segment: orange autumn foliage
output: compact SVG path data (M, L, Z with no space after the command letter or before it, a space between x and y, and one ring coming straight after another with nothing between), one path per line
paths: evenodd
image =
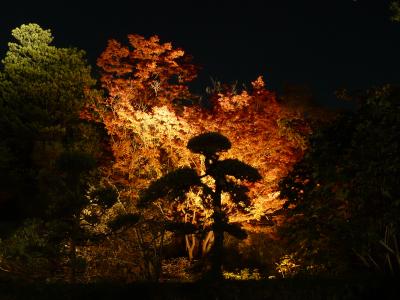
M214 96L214 110L210 112L199 108L186 108L183 118L189 121L191 125L201 132L208 131L217 131L226 136L232 143L233 147L229 153L229 157L238 159L245 162L258 169L263 179L252 188L251 197L254 203L246 215L234 215L235 221L248 221L254 219L261 219L264 215L272 214L281 208L282 201L278 199L277 186L279 179L286 174L293 164L302 156L304 151L298 141L285 135L280 120L299 120L299 116L278 103L275 94L265 88L263 79L260 75L252 84L253 90L249 92L244 90L239 95L231 92L220 93ZM309 129L303 121L301 128L296 128L294 134L300 138L305 136Z
M108 91L110 104L122 97L128 97L127 101L135 109L141 109L163 104L170 104L170 101L177 98L186 97L190 95L186 83L192 81L196 76L196 67L188 62L189 58L182 49L173 49L171 43L160 43L158 36L153 36L148 39L136 34L132 34L128 36L129 43L133 50L128 46L124 46L115 40L110 40L105 50L98 59L97 64L102 70L101 82L103 87Z
M253 205L247 209L247 214L233 214L236 221L258 220L281 208L282 201L277 199L277 182L303 154L304 146L300 142L309 129L299 115L287 109L278 102L274 93L266 89L261 75L253 82L251 91L244 90L237 94L228 90L211 95L214 105L213 109L209 110L196 106L184 107L179 115L171 103L178 98L191 97L186 84L196 77L196 68L181 49L174 49L170 43L161 43L156 35L147 39L138 35L128 35L131 48L111 40L97 62L102 72L101 82L108 95L104 98L99 98L93 108L104 125L108 133L114 158L111 169L107 175L116 185L126 202L134 205L140 190L148 186L151 181L178 167L191 165L201 169L203 163L185 148L190 138L206 131L217 131L229 138L233 146L228 156L245 162L258 169L264 179L253 187L251 196ZM193 200L184 207L179 208L186 219L196 220L195 215L201 217L210 212L201 212L202 206L196 199L193 191ZM297 120L296 126L288 128L286 120Z

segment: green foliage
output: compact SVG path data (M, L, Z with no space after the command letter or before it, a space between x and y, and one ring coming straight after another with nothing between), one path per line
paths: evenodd
M400 164L398 127L400 129L400 92L397 87L385 86L367 91L361 101L357 111L345 113L333 122L316 132L310 141L310 150L304 158L280 184L281 196L287 200L288 215L291 219L284 231L286 236L292 243L293 250L310 265L323 263L332 272L340 272L359 267L355 262L355 254L374 257L378 264L385 265L385 256L379 243L387 226L393 226L398 233L400 207L399 203L400 195L398 187L398 172Z
M60 185L57 181L57 172L55 164L59 156L63 153L76 151L98 156L99 150L91 146L95 130L92 130L79 119L79 113L86 100L85 90L93 86L95 82L91 75L91 70L86 61L84 51L72 48L58 48L51 45L53 39L50 30L45 30L36 24L27 24L13 30L12 35L16 40L9 43L6 55L2 61L3 67L0 73L0 149L5 154L1 163L0 187L6 196L1 208L2 212L6 211L15 220L43 215L46 208L57 193L53 188Z
M84 101L84 88L93 86L95 82L91 77L91 70L85 61L85 52L72 48L57 48L51 45L52 37L50 31L41 29L38 24L27 24L13 30L12 34L16 41L8 43L9 49L2 61L4 65L4 77L0 84L2 97L11 108L19 107L21 121L29 121L34 129L54 125L59 122L64 125L73 118L75 118Z
M97 164L104 154L98 146L103 139L101 129L84 122L80 118L81 109L87 102L95 82L91 75L91 69L85 58L85 52L74 48L59 48L51 45L53 38L50 30L45 30L36 24L27 24L13 30L12 35L15 40L9 43L6 55L2 62L3 66L0 75L0 151L3 155L0 161L0 190L5 196L0 203L0 227L5 227L5 222L14 223L14 229L21 225L17 232L29 227L23 223L26 218L31 219L42 225L34 227L37 236L42 238L47 242L47 247L36 247L36 253L46 260L49 255L47 251L53 249L53 259L59 263L64 262L70 267L72 272L70 280L74 280L80 259L76 253L76 247L89 239L89 235L81 225L81 220L88 220L89 216L82 217L82 211L91 206L91 200L87 192L90 186L97 186L98 177L96 171ZM5 241L17 245L25 242L34 243L34 235L13 235L10 231ZM10 251L8 259L13 260L19 253ZM96 216L91 215L91 223L95 222ZM103 210L99 201L97 211ZM109 200L108 207L112 204Z
M37 24L32 24L24 24L19 27L12 30L12 34L17 41L23 46L26 47L39 48L42 46L49 45L53 41L53 37L50 30L44 30Z

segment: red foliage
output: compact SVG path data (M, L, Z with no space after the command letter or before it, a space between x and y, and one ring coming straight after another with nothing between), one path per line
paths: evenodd
M138 35L128 35L129 42L132 49L112 39L98 60L98 65L102 70L101 82L108 95L103 98L98 97L93 109L108 131L114 157L113 166L108 175L120 188L121 194L134 203L140 189L145 188L149 182L178 167L195 164L200 168L202 163L191 154L186 148L187 141L192 137L206 131L217 131L229 138L233 146L228 155L245 162L258 169L263 177L262 182L256 184L252 190L253 207L248 209L248 215L236 215L237 220L246 221L257 219L280 208L282 203L277 197L276 189L278 180L287 173L294 163L302 156L304 149L304 136L310 130L299 115L279 104L274 93L266 89L261 75L252 84L252 90L237 94L231 91L225 91L212 95L214 102L214 110L208 110L195 106L185 107L182 114L178 115L171 104L174 99L190 96L187 83L196 77L196 67L189 62L182 49L173 49L170 43L161 44L157 35L147 39ZM185 216L189 212L186 206ZM298 123L302 126L291 126Z
M109 95L108 100L115 101L120 97L124 97L128 96L130 101L134 108L139 109L150 107L155 105L170 104L171 100L182 97L187 97L189 93L186 83L193 80L196 76L196 68L186 60L189 60L182 49L173 49L171 43L160 43L158 36L153 36L148 39L136 34L130 34L128 38L131 49L114 40L109 41L107 47L98 59L97 64L102 70L101 82L103 87L106 89Z

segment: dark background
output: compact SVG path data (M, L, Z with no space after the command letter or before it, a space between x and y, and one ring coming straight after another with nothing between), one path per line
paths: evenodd
M2 1L0 9L0 55L4 56L12 29L24 23L34 22L47 29L51 29L55 38L54 44L58 46L73 46L86 50L90 63L94 65L97 57L104 49L108 39L113 38L126 42L126 34L137 33L146 36L157 34L165 42L171 41L174 46L183 48L186 52L194 56L194 61L203 68L196 88L200 89L210 84L209 76L225 82L237 81L246 83L263 74L270 89L280 92L284 84L305 84L315 89L318 102L331 106L337 105L332 92L338 88L360 89L385 83L399 82L400 24L390 21L389 0L330 0L310 1L306 0L222 1L104 1Z

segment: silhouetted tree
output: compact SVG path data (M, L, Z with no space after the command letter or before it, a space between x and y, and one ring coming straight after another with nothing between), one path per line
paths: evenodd
M310 141L310 150L280 184L281 196L287 200L286 205L290 221L285 224L285 235L291 243L294 250L303 261L311 265L323 264L332 272L341 272L355 267L356 257L361 258L360 262L369 267L396 271L397 241L400 226L399 219L400 195L398 185L398 173L400 165L399 131L400 124L399 87L387 85L380 88L373 88L358 97L358 109L343 114L335 120L316 131Z
M213 231L214 235L214 243L211 250L211 268L208 274L213 279L220 279L222 275L223 249L224 231L240 239L246 238L247 234L238 224L229 223L226 203L223 203L222 196L225 193L229 195L226 201L230 201L239 208L244 207L249 204L249 198L247 194L249 189L245 182L253 183L261 179L259 172L254 168L236 159L219 159L220 154L230 149L231 145L230 141L221 134L214 132L209 132L197 136L189 140L187 147L193 153L204 155L205 170L204 174L200 175L193 169L187 167L171 172L151 183L149 187L143 192L140 198L140 205L145 207L160 199L180 202L185 201L186 193L190 190L194 188L201 190L202 205L206 208L210 208L213 212L211 216L211 226L196 227L199 231Z

